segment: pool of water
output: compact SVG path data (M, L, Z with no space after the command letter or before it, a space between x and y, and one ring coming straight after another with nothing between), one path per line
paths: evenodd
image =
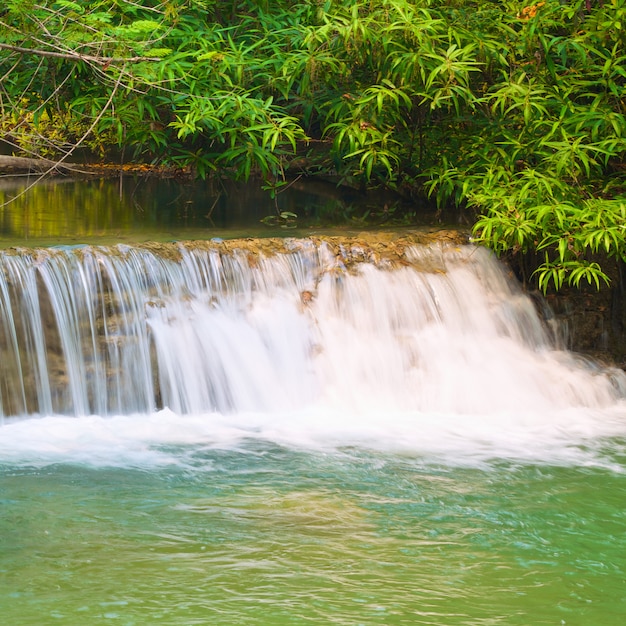
M361 217L368 216L371 223L378 224L402 210L415 213L417 207L400 205L397 197L383 192L364 195L353 190L339 189L334 183L302 179L295 180L273 198L259 180L246 183L218 180L189 182L167 179L133 177L75 180L66 178L38 180L34 177L9 176L0 179L0 248L15 246L44 246L81 243L106 244L195 239L277 236L299 236L321 227L364 227ZM284 211L296 216L283 221L278 217Z
M37 461L32 458L3 465L0 475L1 512L0 519L0 610L6 624L224 624L313 624L552 625L557 624L619 626L626 616L626 482L623 472L624 439L605 440L603 448L613 467L494 459L485 463L435 461L419 454L366 451L354 445L327 450L303 449L250 439L232 445L204 443L160 447L158 462L148 456L119 457L111 450L105 462L95 452L89 461Z

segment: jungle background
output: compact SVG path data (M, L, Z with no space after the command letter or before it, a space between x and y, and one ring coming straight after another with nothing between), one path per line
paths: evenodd
M214 0L89 0L8 0L0 11L0 130L7 164L12 156L46 159L44 171L59 171L85 157L151 169L174 169L194 177L229 176L235 178L261 177L269 193L274 195L297 176L333 176L337 183L359 189L386 188L417 204L432 203L441 213L453 206L472 229L474 240L509 258L517 258L520 277L545 291L569 285L598 287L620 279L626 252L626 54L625 50L626 0L547 0L539 2L474 0L311 0L307 2Z

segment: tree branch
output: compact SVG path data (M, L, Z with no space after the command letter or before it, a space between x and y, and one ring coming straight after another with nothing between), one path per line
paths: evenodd
M146 57L142 56L128 57L109 57L88 55L75 52L64 53L23 47L2 43L0 43L0 49L4 49L23 54L30 54L38 56L47 57L60 58L75 61L85 61L99 64L104 66L114 63L121 63L147 61L154 62L161 61L161 57Z
M58 170L64 167L67 169L72 166L63 166L63 162L80 146L93 130L108 109L111 105L119 88L121 81L121 77L125 70L124 66L114 86L109 98L90 126L78 141L72 147L72 148L59 159L55 161L43 172L37 177L38 178L15 196L1 205L3 207L14 201L18 198L23 195L54 170Z

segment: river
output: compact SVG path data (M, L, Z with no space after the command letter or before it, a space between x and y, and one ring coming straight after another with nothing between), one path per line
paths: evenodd
M342 235L288 230L289 239L242 240L223 237L247 226L170 225L136 229L113 225L93 238L79 230L80 219L64 234L6 231L0 276L0 608L5 624L246 625L581 625L621 626L626 616L626 375L565 350L525 294L492 255L445 234L435 238L415 232ZM277 208L270 200L256 201L247 225L257 235L258 221ZM113 188L92 203L98 214L120 198ZM51 211L80 216L83 199ZM301 214L298 197L279 209ZM20 221L8 204L4 224Z

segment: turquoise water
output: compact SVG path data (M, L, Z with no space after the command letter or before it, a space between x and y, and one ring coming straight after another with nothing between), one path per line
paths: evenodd
M179 461L170 466L135 468L56 464L42 467L4 466L0 478L2 513L0 520L0 609L6 624L282 624L621 625L626 615L626 481L622 472L605 469L496 461L478 468L431 463L417 457L350 450L321 453L242 441L234 450L189 446L166 451ZM606 451L623 449L623 441L605 442Z

